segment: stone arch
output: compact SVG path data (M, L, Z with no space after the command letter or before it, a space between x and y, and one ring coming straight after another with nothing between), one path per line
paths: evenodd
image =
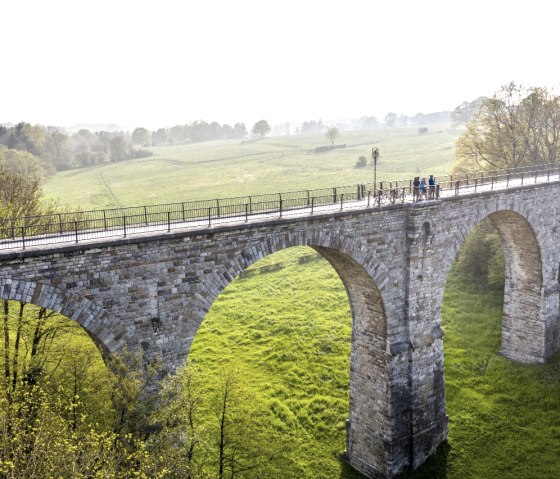
M81 325L100 350L103 357L107 358L110 353L119 350L124 344L124 328L115 324L109 324L108 315L103 307L84 297L47 284L14 279L0 279L0 299L13 300L29 303L55 311L67 317Z
M461 246L474 227L487 217L499 232L504 252L505 264L505 281L501 344L500 353L513 360L526 363L542 362L546 361L546 352L542 343L545 335L542 309L543 277L542 257L540 244L531 222L525 214L508 209L503 209L480 215L467 221L458 228L453 241L447 245L446 258L442 266L445 273L443 277L445 281ZM441 288L437 304L437 316L439 316L445 282Z
M389 374L390 350L388 346L388 323L382 289L389 281L388 273L384 265L374 259L364 244L353 239L337 235L305 233L300 233L270 236L265 240L254 243L240 251L233 260L212 276L211 285L204 286L204 294L199 295L205 303L203 307L204 312L197 323L192 322L188 335L189 347L203 318L217 297L234 278L247 268L264 257L294 246L309 246L320 254L332 265L344 284L351 310L352 320L349 415L347 426L346 450L344 458L357 469L383 471L387 469L386 458L391 452L395 422L392 406Z

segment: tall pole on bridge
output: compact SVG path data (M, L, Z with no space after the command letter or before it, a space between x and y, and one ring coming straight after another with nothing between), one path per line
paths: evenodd
M375 196L376 190L376 174L377 162L379 155L379 148L375 147L376 148L372 148L372 154L371 154L373 162L374 169L373 184L373 190Z

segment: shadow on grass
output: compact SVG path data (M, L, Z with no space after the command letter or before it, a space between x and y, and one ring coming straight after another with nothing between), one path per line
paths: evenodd
M448 442L446 441L439 446L435 454L428 459L421 467L414 471L406 472L399 476L400 479L447 479L447 462L449 453L451 448ZM340 479L363 479L366 477L356 471L346 463L344 461L340 476Z
M435 454L430 457L424 464L414 471L408 472L402 475L402 479L443 479L447 478L447 473L448 457L451 447L447 441L444 441L438 448Z

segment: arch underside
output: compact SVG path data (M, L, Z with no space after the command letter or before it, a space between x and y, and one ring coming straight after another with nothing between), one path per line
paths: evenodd
M384 473L392 436L389 421L389 386L387 345L387 319L381 295L376 285L363 266L339 251L328 248L313 246L315 250L328 260L340 277L346 289L352 316L352 330L350 372L350 396L349 419L347 425L347 449L345 455L351 464L358 468L365 463Z
M80 324L101 352L103 358L107 359L111 352L121 348L123 342L119 340L122 334L107 326L107 313L102 307L85 298L50 285L13 279L0 279L0 299L18 301L28 303L54 311Z
M501 354L513 360L526 363L539 362L544 362L546 358L546 352L542 342L545 335L542 309L543 299L543 268L541 258L541 252L534 231L526 219L513 211L500 211L489 215L488 218L496 228L502 241L505 263L505 278L503 316L501 339Z
M544 290L543 269L541 249L534 230L530 223L523 215L511 210L499 210L475 219L458 229L451 243L441 245L442 254L445 259L443 282L440 291L436 314L439 319L441 302L446 279L453 263L466 239L476 224L487 218L498 232L504 252L505 272L504 298L500 353L515 361L526 363L542 363L550 356L552 348L547 345L546 319L544 312Z
M345 458L356 469L364 471L364 463L371 470L386 472L387 458L391 453L391 444L394 428L391 419L389 392L389 356L387 350L387 319L382 297L377 284L385 278L386 274L379 263L374 263L364 246L349 239L338 236L315 238L291 235L277 237L251 246L237 255L237 260L229 264L225 270L213 275L212 280L200 285L199 296L205 300L197 307L188 310L184 319L188 329L188 347L191 344L203 318L217 297L239 273L266 256L294 246L308 246L316 251L329 262L341 278L346 290L352 317L352 329L350 371L349 413Z

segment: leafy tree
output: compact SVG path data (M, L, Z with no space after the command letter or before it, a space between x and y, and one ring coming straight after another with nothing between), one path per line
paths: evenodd
M457 142L455 171L467 171L496 169L535 165L552 165L558 161L558 149L560 145L560 98L552 95L544 88L531 88L527 90L511 83L505 86L491 98L484 99L479 108L468 123L466 131Z
M141 127L134 128L132 135L132 143L139 146L143 147L150 146L150 140L151 136L149 131L145 128Z
M110 152L112 161L120 161L124 160L128 158L129 151L128 145L125 139L122 135L118 135L111 139L109 145L110 143Z
M461 125L467 125L473 116L478 110L485 100L485 97L480 97L470 102L465 101L460 105L455 108L451 114L451 120L454 127Z
M152 143L155 145L164 145L168 143L168 137L169 139L168 130L164 128L161 128L156 131L152 133Z
M52 213L55 209L55 204L51 202L45 202L42 197L42 184L43 170L38 159L29 153L13 150L0 150L0 227L11 227L15 225L6 221L10 218L32 217Z
M384 121L386 125L386 126L391 127L397 126L396 125L398 119L397 114L393 112L390 112L386 114Z
M340 136L340 132L338 128L334 127L330 127L327 131L325 135L329 140L334 147L334 141Z
M245 138L247 135L247 129L244 123L236 123L233 128L233 130L234 138L241 139Z
M261 120L257 122L253 125L252 132L255 136L261 137L259 138L263 138L270 132L271 128L267 121L265 120Z
M460 270L463 272L474 282L497 289L502 289L505 281L505 268L502 244L498 232L492 224L490 220L486 219L476 226L466 239L464 244L459 253L458 261Z
M300 131L303 133L309 133L320 132L324 130L325 129L325 125L323 124L321 118L317 121L313 120L309 121L305 121L301 124Z
M376 128L379 126L379 122L375 116L365 116L360 119L361 123L361 128L364 129Z

